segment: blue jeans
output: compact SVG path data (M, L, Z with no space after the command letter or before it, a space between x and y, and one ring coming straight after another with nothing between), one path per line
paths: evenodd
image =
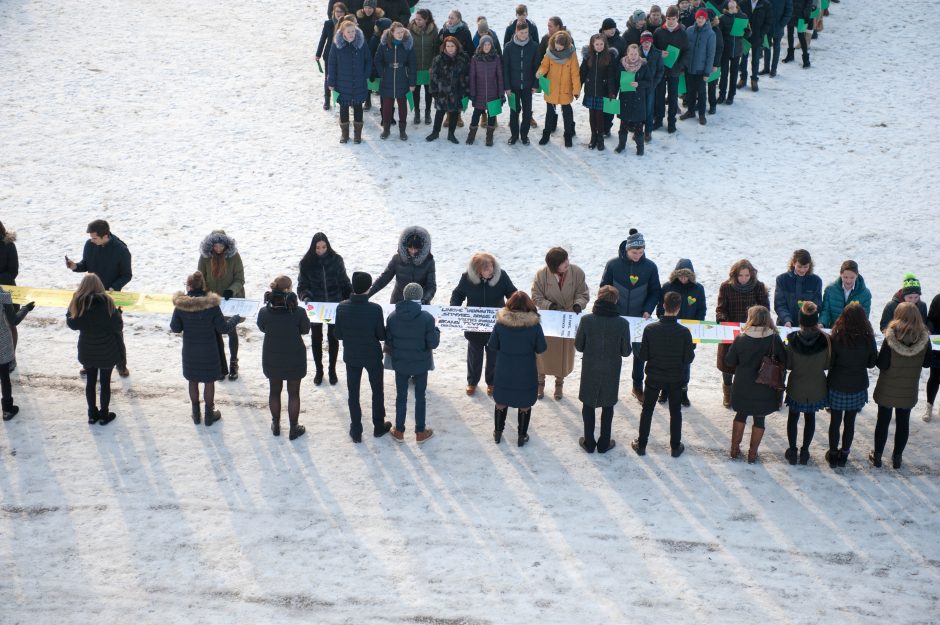
M362 434L362 412L360 404L360 386L363 368L365 367L346 365L346 371L348 394L348 404L351 422L350 429L351 434ZM372 393L372 420L375 432L384 431L383 426L385 418L384 395L384 372L381 362L366 368Z
M395 376L396 384L396 431L405 432L405 420L407 409L409 381L413 376L415 382L415 432L419 433L425 431L426 400L425 395L426 391L428 374L411 375L396 372Z
M647 89L646 98L646 113L647 111L645 131L648 133L652 131L652 129L654 118L654 105L656 93L656 88Z

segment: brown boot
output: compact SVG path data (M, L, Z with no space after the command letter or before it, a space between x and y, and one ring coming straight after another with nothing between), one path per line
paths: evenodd
M762 438L764 434L765 428L754 427L752 426L750 442L747 458L747 463L754 464L758 457L758 449Z
M537 399L541 400L544 396L545 379L544 376L539 376L538 380L537 391Z
M554 392L553 396L555 400L561 400L563 397L563 386L564 382L563 379L556 379L555 384Z
M351 125L347 122L345 123L340 123L341 131L341 135L340 144L346 144L349 140L349 125Z
M466 145L471 145L474 143L476 135L479 127L474 125L469 128L467 137L465 141Z
M354 136L353 140L355 144L360 144L362 140L362 136L363 122L353 122L354 132Z
M493 138L495 127L491 126L486 126L486 138L485 145L491 147L493 146Z
M731 408L731 385L722 384L723 402L723 406L726 408Z
M737 459L740 454L740 444L743 438L744 431L746 423L738 421L733 421L732 435L731 442L731 447L729 455L731 459Z

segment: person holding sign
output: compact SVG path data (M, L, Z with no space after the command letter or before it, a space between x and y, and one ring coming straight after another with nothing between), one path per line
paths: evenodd
M414 124L421 123L422 86L424 93L425 101L424 124L431 124L431 109L433 102L430 87L430 67L435 56L438 52L439 44L438 40L439 32L430 10L421 8L416 11L409 27L413 39L416 58L416 88L414 92Z
M621 121L618 138L618 144L614 152L619 153L624 151L628 136L632 133L636 148L636 154L641 157L644 153L645 136L643 128L648 116L647 106L649 102L649 95L654 89L653 72L647 60L641 56L637 44L630 44L623 58L618 62L620 95L620 113Z
M743 49L744 34L748 23L747 15L741 11L736 0L728 0L722 15L719 19L723 42L717 102L732 105L737 87L736 79L739 71L739 65Z
M501 107L504 89L502 66L502 61L495 48L493 38L488 34L480 38L480 43L470 63L469 76L469 96L474 108L466 143L471 146L474 142L481 116L486 114L486 146L493 146L493 135L495 130L496 118Z
M461 45L456 37L446 36L440 48L440 53L432 62L430 73L431 92L434 97L436 111L432 133L426 137L426 141L433 141L438 138L445 116L448 121L447 140L454 144L458 143L455 133L458 123L458 115L464 107L463 101L467 93L469 80L469 58L461 49ZM447 31L442 29L441 35Z
M436 269L435 260L431 251L431 237L427 230L418 226L412 226L403 230L398 241L398 251L391 259L385 269L367 292L370 297L380 291L394 278L395 283L389 303L395 304L403 299L403 290L406 285L413 282L422 286L423 290L422 304L430 304L436 292Z
M505 94L510 100L510 137L508 143L513 146L518 139L524 145L529 145L528 134L532 118L532 95L535 91L536 81L535 75L538 67L538 46L530 36L527 21L517 24L515 34L511 40L505 44L503 59L503 74L506 90ZM520 127L520 108L522 116ZM514 99L515 106L511 106Z
M675 123L678 112L678 89L679 77L685 72L686 56L689 45L689 41L684 28L679 22L679 12L677 7L674 5L667 8L665 24L653 33L653 45L663 53L664 77L656 88L655 108L653 130L661 128L668 109L668 122L667 129L668 133L674 133L676 129Z
M348 14L348 10L346 6L343 2L336 2L332 7L331 17L324 22L315 55L315 58L321 72L324 71L321 60L328 65L329 57L333 47L334 36L336 33L336 28L342 19ZM331 90L328 81L328 74L324 75L324 101L323 110L329 111L331 107Z
M751 74L750 87L753 92L758 92L758 77L763 43L771 31L773 22L773 10L769 0L742 0L739 4L743 12L750 17L749 22L750 35L745 34L748 42L748 51L744 52L740 64L740 79L736 85L737 89L743 88L748 83L748 54L750 54Z
M802 55L803 68L810 68L809 41L810 35L807 31L812 29L814 21L811 17L813 9L814 0L793 0L793 14L787 25L787 39L788 47L786 56L783 60L784 64L794 61L794 31L796 31Z
M198 271L204 276L207 291L220 296L227 300L233 297L238 298L245 298L244 285L245 281L243 264L235 240L226 234L224 230L215 230L202 241L199 248L200 255L197 266ZM225 348L221 336L217 336L217 342L222 365L222 379L227 374L230 380L236 380L238 376L238 350L239 344L237 332L233 329L228 335L228 340L231 359L228 368L226 368Z
M820 319L821 324L827 328L831 328L847 305L852 302L858 302L863 308L867 317L871 310L871 291L866 287L864 279L859 273L859 267L857 262L853 260L846 260L841 264L839 277L824 289Z
M550 85L548 92L543 94L547 106L545 126L539 144L544 145L548 143L551 133L549 129L557 126L557 105L561 105L564 127L564 147L572 147L572 141L575 131L575 124L571 102L578 97L581 89L580 72L575 48L571 37L567 31L559 31L550 38L547 52L540 65L536 75L539 78L545 77Z
M686 30L689 43L688 63L686 69L686 77L688 93L688 110L680 116L680 120L685 120L693 118L698 114L699 125L705 125L707 121L705 115L706 109L707 91L705 77L715 71L715 34L709 22L709 17L707 9L700 9L696 12L694 25Z
M619 69L617 64L618 50L609 48L607 35L601 33L592 36L587 47L582 50L583 59L580 68L580 78L584 92L583 104L588 109L591 132L591 139L588 147L600 151L605 149L604 141L606 128L604 105L605 98L612 100L616 97Z
M388 137L396 103L398 107L398 127L401 141L406 141L407 111L406 95L414 91L416 83L416 61L411 33L399 22L394 22L382 36L374 60L376 71L380 81L379 89L382 117L382 131L380 138L384 140Z
M817 308L822 306L822 280L813 273L813 261L809 251L802 249L794 250L789 263L788 271L777 276L775 286L774 310L777 316L777 324L782 326L793 327L798 320L799 311L805 301L812 301Z
M349 142L349 107L353 107L354 143L361 143L363 120L363 102L369 98L367 82L372 70L372 59L363 33L353 22L342 22L334 39L333 49L328 62L327 81L331 89L337 91L340 110L341 144Z

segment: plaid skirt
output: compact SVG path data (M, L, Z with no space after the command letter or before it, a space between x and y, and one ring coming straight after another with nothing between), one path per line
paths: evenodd
M856 411L861 410L864 405L868 403L868 394L867 389L857 392L848 393L832 390L830 388L828 397L830 409L840 411Z
M586 95L582 99L583 105L587 108L591 110L602 111L604 103L604 97L590 96Z
M825 408L828 406L828 402L825 400L811 404L804 403L793 401L788 395L785 402L791 410L801 412L815 412Z

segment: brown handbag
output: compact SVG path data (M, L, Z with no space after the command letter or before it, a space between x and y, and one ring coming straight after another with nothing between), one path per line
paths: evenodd
M763 356L759 370L755 381L760 384L766 385L777 391L781 391L785 389L785 364L774 357L774 348L775 342L771 340L769 349L767 354Z

